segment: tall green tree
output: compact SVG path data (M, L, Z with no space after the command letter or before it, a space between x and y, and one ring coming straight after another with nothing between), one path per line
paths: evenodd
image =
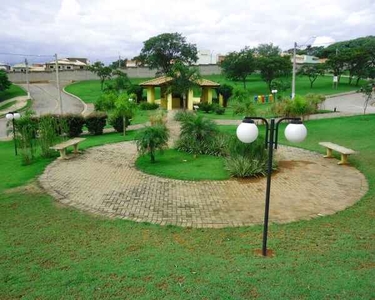
M2 70L0 70L0 91L4 91L8 89L9 87L10 89L11 83L9 80L6 72Z
M233 86L226 84L222 84L216 89L217 93L217 94L222 95L223 99L223 106L226 107L229 99L232 96L233 92Z
M292 64L289 56L282 56L276 55L278 56L262 56L257 58L257 68L260 72L261 77L266 83L270 92L272 89L272 81L277 78L290 75L292 68Z
M92 65L88 67L88 71L89 70L94 73L100 78L101 86L101 90L103 90L103 87L105 80L110 79L112 75L112 70L110 67L104 66L105 65L101 62L99 60Z
M111 68L115 70L115 69L122 68L126 68L126 64L128 59L126 57L125 59L121 59L111 62L112 63L108 66Z
M142 154L148 153L151 159L151 163L155 163L156 159L155 158L155 154L157 150L162 150L167 147L167 143L169 138L169 133L167 127L164 125L156 125L152 126L147 126L137 134L136 141L138 151Z
M148 65L149 69L158 69L161 73L166 74L170 71L173 64L176 60L178 60L185 64L190 65L198 60L196 45L188 43L185 38L179 33L164 33L157 36L152 37L145 42L138 58L144 65Z
M323 76L325 71L324 65L322 64L304 64L300 69L298 72L299 75L306 76L309 78L310 84L310 88L312 88L314 83L319 76Z
M247 47L238 52L232 52L227 55L221 64L222 71L228 79L236 81L242 81L245 89L246 87L246 78L254 72L256 66L255 61L253 54L253 50Z
M166 74L172 78L172 80L168 88L168 92L172 92L181 95L183 102L183 108L186 109L187 107L187 101L186 101L189 90L199 86L198 84L201 79L198 69L194 67L190 67L186 66L183 62L178 60L172 65L170 71Z
M333 74L333 75L338 77L338 83L340 82L341 76L345 69L346 58L344 55L340 54L333 54L329 56L329 57L325 64L326 64L326 68L332 70Z
M268 43L270 44L261 44L257 46L254 50L257 56L265 57L269 57L278 56L281 54L281 49L277 46L273 45L273 43Z

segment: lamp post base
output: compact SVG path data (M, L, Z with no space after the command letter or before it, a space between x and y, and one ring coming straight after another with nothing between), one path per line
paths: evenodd
M255 255L263 257L270 257L274 257L275 256L275 252L271 249L267 249L266 251L266 255L264 256L263 253L262 249L257 249L254 251Z

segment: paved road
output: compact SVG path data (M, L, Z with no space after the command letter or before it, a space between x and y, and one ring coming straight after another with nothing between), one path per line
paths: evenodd
M49 113L59 113L59 109L57 97L57 89L54 83L43 83L39 84L30 84L30 93L32 98L34 99L32 109L39 115ZM83 104L77 99L66 94L61 92L63 106L63 113L81 113L84 108ZM0 119L0 139L6 137L6 119ZM19 85L21 86L26 89L26 85Z
M326 100L322 107L323 109L334 110L335 107L339 112L355 114L363 114L363 105L365 100L362 94L358 93L354 94L340 96L329 98ZM375 113L375 106L368 105L366 112L367 113Z

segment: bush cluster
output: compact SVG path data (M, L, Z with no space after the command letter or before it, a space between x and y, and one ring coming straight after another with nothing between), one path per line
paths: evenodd
M271 108L272 113L279 116L294 117L299 117L303 118L308 115L312 114L317 113L319 106L325 99L325 95L312 94L308 94L304 97L300 96L296 96L293 100L291 99L285 99L279 102L275 102Z
M94 135L99 135L103 134L104 126L105 128L107 118L107 114L102 112L94 112L85 118L85 120L86 126L89 132Z
M214 112L219 115L221 115L225 113L225 109L224 107L220 107L218 103L213 103L211 104L206 102L202 102L198 104L199 110L204 112L207 113Z
M144 102L144 101L139 104L139 108L142 110L155 110L159 108L159 105L155 103Z

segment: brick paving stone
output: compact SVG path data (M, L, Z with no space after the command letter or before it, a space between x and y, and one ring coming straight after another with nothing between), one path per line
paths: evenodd
M47 167L44 173L39 179L42 187L58 201L69 206L104 216L165 225L169 224L197 228L205 227L213 228L245 226L263 223L266 178L253 180L197 181L188 181L169 179L146 174L136 169L134 165L137 154L134 142L115 143L86 150L83 154L67 161L56 160ZM321 154L290 147L281 147L276 151L280 161L279 171L274 173L272 182L271 195L270 222L283 223L312 218L322 215L329 215L353 205L357 201L368 191L368 185L364 175L352 166L338 166L336 159L324 159Z

